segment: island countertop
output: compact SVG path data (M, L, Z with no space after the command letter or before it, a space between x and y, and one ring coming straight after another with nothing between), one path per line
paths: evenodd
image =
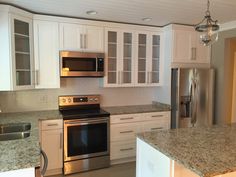
M198 175L202 177L211 177L228 173L236 171L236 123L231 125L220 126L216 126L201 128L186 128L167 130L163 130L152 132L147 132L141 133L137 136L139 138L153 147L171 159L181 164L186 168L194 172Z
M1 151L0 160L0 172L22 169L27 168L32 168L40 166L40 156L39 133L39 120L56 119L63 119L58 110L53 110L51 111L36 111L32 112L10 113L0 113L0 124L11 123L27 122L31 123L30 136L24 139L4 141L0 141L0 153Z

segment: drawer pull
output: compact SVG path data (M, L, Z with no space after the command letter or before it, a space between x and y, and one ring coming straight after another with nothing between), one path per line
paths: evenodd
M154 128L151 128L151 130L159 130L164 128L162 127L158 127Z
M121 134L128 133L132 133L134 131L124 131L120 132Z
M47 124L47 126L58 126L58 124L56 123L52 124Z
M154 115L151 117L163 117L163 115Z
M120 149L120 151L129 151L135 149L133 148L128 148L124 149Z
M134 118L132 117L129 117L125 118L120 118L120 120L132 120Z

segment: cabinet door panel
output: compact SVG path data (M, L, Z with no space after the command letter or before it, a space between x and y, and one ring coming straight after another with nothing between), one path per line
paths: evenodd
M61 49L72 50L77 50L81 49L83 44L82 43L82 34L84 34L83 27L79 25L75 24L70 24L62 23L60 26L60 47Z
M57 169L62 168L63 164L62 157L63 152L62 147L63 149L62 137L62 133L63 133L62 129L57 129L55 130L48 130L42 131L42 148L45 152L48 158L48 166L47 170Z
M38 21L34 21L34 34L35 38L34 42L35 54L35 68L37 73L36 76L36 88L60 88L59 64L59 32L58 30L59 26L57 22Z
M173 60L172 62L180 62L184 63L189 62L189 61L191 57L192 35L192 33L187 31L181 31L175 30L173 33L174 37Z
M104 52L104 29L102 27L90 26L85 26L86 29L84 37L84 48L87 50L95 52Z
M123 141L121 142L111 142L111 155L110 159L113 160L118 159L131 157L135 157L136 153L136 142L134 141Z

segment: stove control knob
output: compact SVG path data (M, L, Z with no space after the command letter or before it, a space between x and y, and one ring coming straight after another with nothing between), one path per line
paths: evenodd
M93 98L91 98L88 100L92 102L93 100Z
M62 100L63 103L66 103L66 99L64 97Z
M98 100L98 98L94 98L94 101L97 102Z
M71 103L71 99L69 97L68 99L68 103Z

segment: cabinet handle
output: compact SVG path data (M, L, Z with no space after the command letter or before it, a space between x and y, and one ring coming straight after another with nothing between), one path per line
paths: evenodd
M54 124L47 124L47 126L58 126L58 124L56 123Z
M64 134L60 133L60 149L62 149L63 145L63 137L62 139L63 135Z
M82 35L84 36L84 47L86 50L87 46L87 38L86 34Z
M196 60L196 47L192 47L191 50L191 60Z
M152 71L150 71L149 74L149 82L151 85L152 81Z
M120 71L120 84L123 84L123 71Z
M158 127L154 128L151 128L151 130L159 130L164 128L162 127Z
M121 134L132 133L134 131L131 130L129 131L124 131L120 132Z
M132 117L128 117L124 118L120 118L120 120L130 120L134 118Z
M163 115L154 115L152 116L153 118L158 117L163 117Z
M83 48L83 41L82 43L83 39L83 34L80 34L80 48Z
M120 151L129 151L135 149L133 148L127 148L123 149L120 149Z
M39 81L40 79L39 70L36 70L35 73L35 85L39 85L40 84Z

